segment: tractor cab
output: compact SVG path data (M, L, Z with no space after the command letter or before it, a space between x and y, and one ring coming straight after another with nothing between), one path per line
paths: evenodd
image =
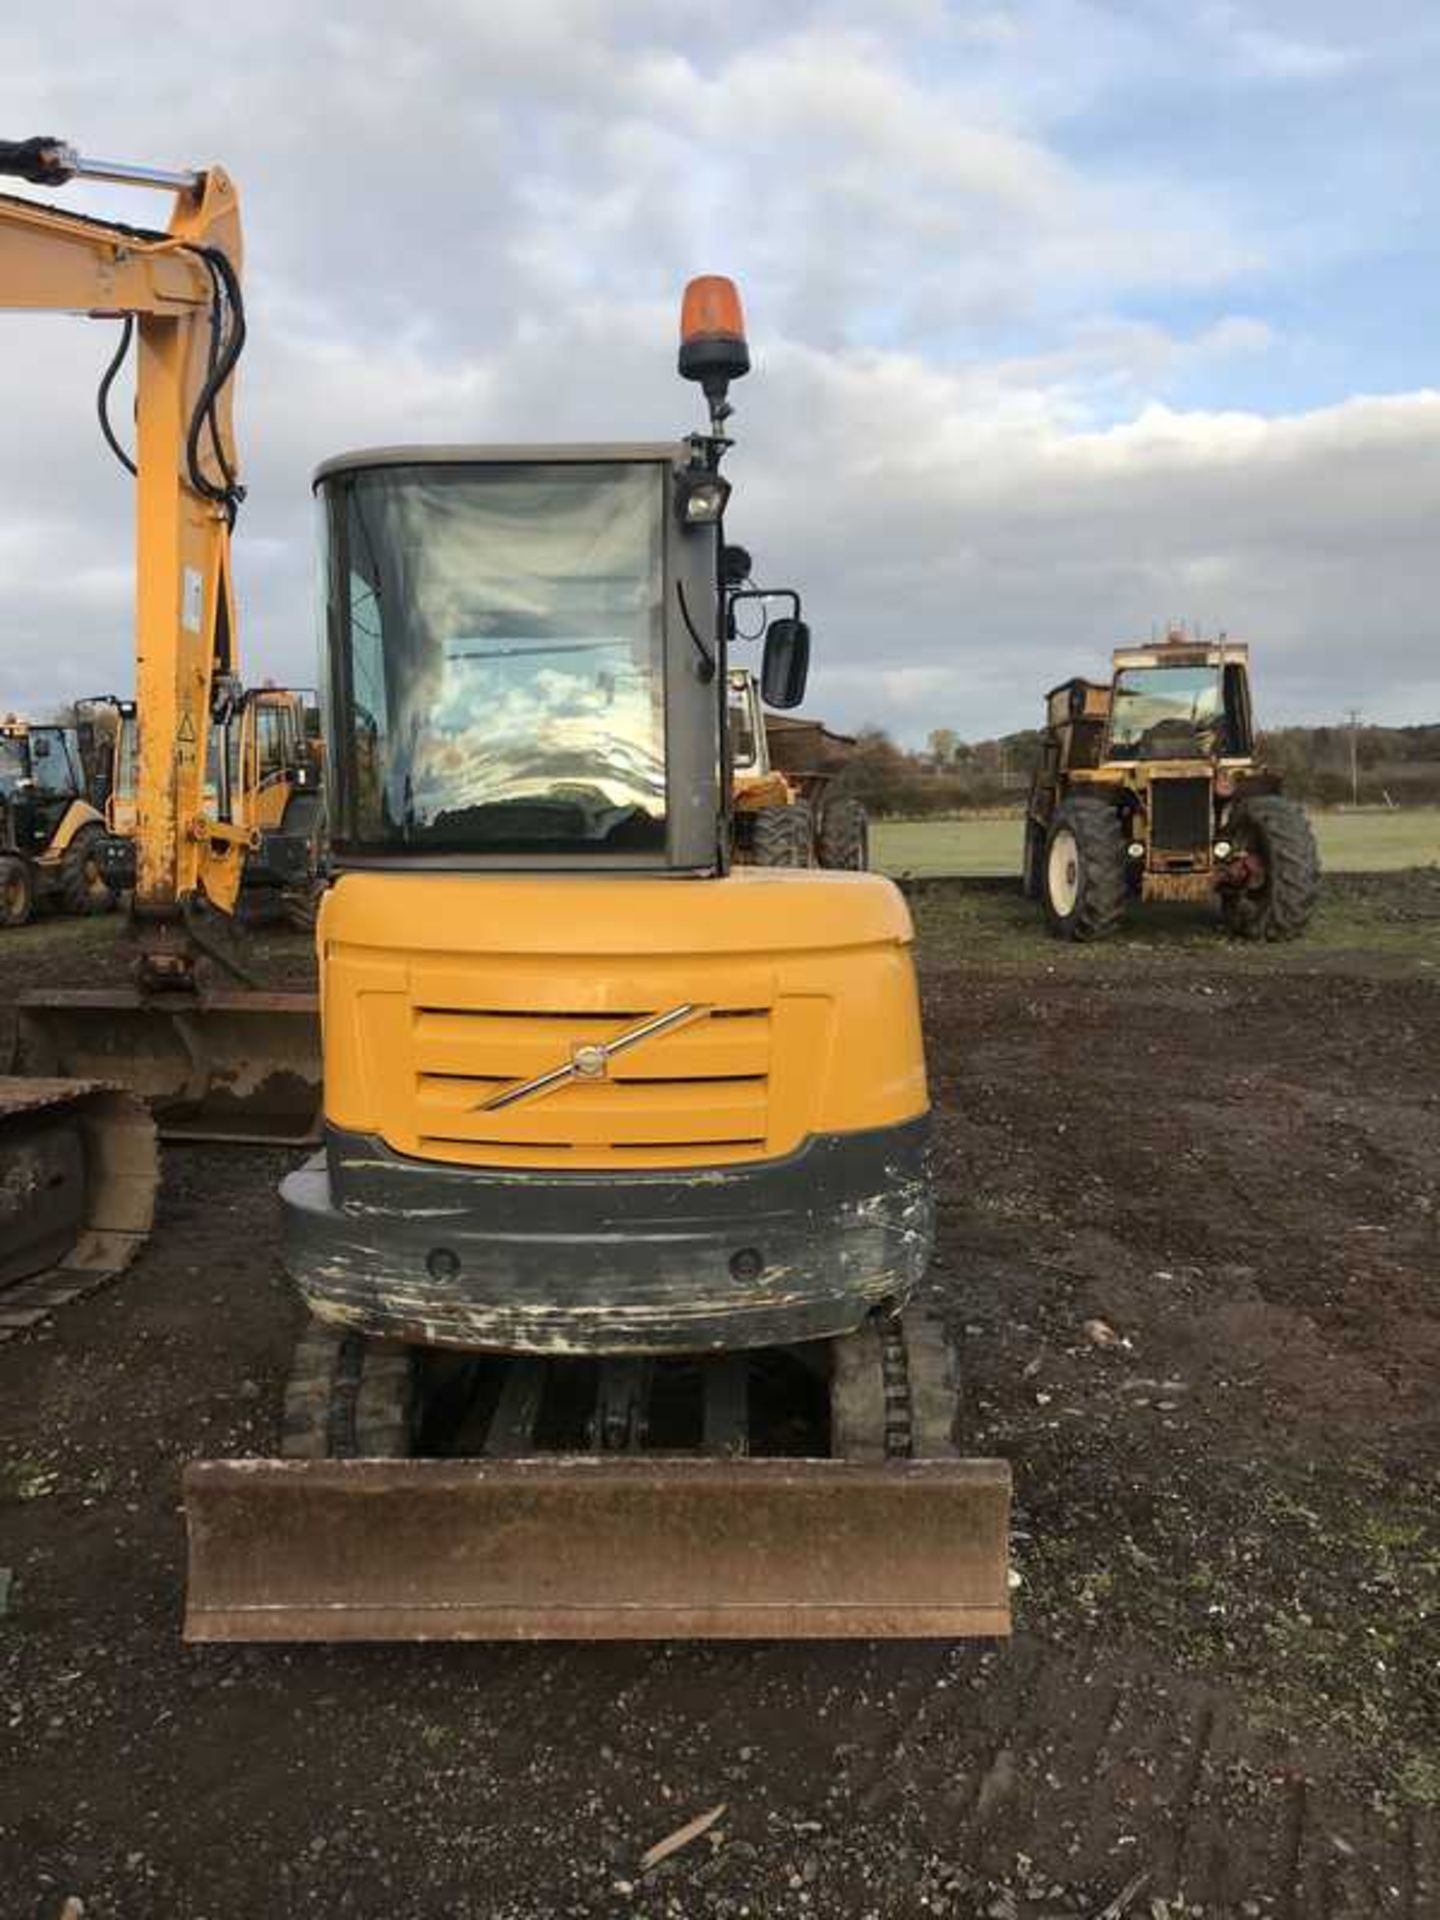
M1116 651L1109 698L1105 761L1130 765L1156 761L1248 762L1254 749L1248 678L1248 649L1238 645L1190 646L1172 641L1162 648Z
M90 777L77 728L55 724L35 725L13 718L0 723L0 925L23 925L37 904L55 904L75 913L103 911L113 903L97 854L105 831L102 817L90 801Z
M110 693L78 699L75 705L88 776L89 799L103 814L109 834L131 836L135 831L138 791L138 739L135 702Z
M308 923L323 856L324 817L323 764L317 697L313 691L267 685L235 689L213 712L208 729L201 795L206 816L249 832L241 883L247 915L268 904ZM128 892L136 886L140 774L140 720L137 701L106 693L77 702L90 801L103 812L107 833L99 849L104 875L114 893Z
M85 798L87 785L75 730L57 725L37 726L22 722L8 722L0 727L0 788L9 816L9 834L14 850L29 856L45 852L73 802Z
M733 779L738 783L744 780L766 779L771 771L765 727L755 676L746 668L730 668L729 673L728 725Z

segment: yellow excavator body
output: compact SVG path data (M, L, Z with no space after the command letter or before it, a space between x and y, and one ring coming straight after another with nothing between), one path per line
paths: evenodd
M325 986L324 1067L327 1118L337 1127L382 1137L397 1152L473 1165L564 1165L592 1169L718 1164L788 1155L809 1135L899 1125L926 1113L928 1103L908 911L897 889L880 877L749 867L718 881L668 886L622 878L346 874L325 896L318 928ZM687 1003L705 1009L696 1019L637 1044L601 1079L579 1078L550 1097L487 1112L483 1101L513 1082L546 1072L577 1049L607 1042L638 1019Z
M317 1317L376 1337L551 1354L754 1347L776 1339L825 1338L853 1330L876 1305L908 1295L928 1261L934 1217L925 1168L928 1103L908 911L893 884L877 876L755 869L693 883L555 876L344 875L322 910L327 1151L284 1185L290 1270Z

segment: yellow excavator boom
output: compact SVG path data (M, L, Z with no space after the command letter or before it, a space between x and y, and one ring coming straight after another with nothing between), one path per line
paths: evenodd
M235 186L221 168L157 179L176 188L173 210L165 232L133 228L10 196L0 197L0 309L72 312L129 320L136 334L136 693L148 721L139 743L136 906L140 918L165 918L178 902L198 893L227 911L238 893L245 832L207 814L203 794L205 747L217 684L234 679L238 670L230 549L230 523L241 495L229 376L243 339L240 214ZM44 170L43 152L64 155L57 142L26 142L21 147L41 149L30 171L50 183L95 172L73 155Z
M18 1065L31 1073L89 1075L98 1053L107 1073L144 1093L167 1131L207 1137L302 1137L310 1131L319 1082L318 1015L314 995L227 996L224 1020L208 1022L200 959L215 946L196 932L202 908L233 914L247 852L260 842L250 794L233 790L223 765L218 792L206 792L206 749L213 730L241 696L229 538L243 493L233 422L234 374L245 339L240 212L236 187L221 167L172 173L85 159L59 140L0 141L0 172L48 188L85 178L161 190L172 197L168 224L157 230L89 217L31 199L0 195L0 310L76 312L123 322L122 340L101 387L101 416L110 445L135 477L135 695L146 724L138 731L132 919L137 951L136 983L116 996L90 994L83 1008L47 993L26 993ZM135 440L132 458L109 425L104 402L132 337L135 345ZM297 1128L293 1118L297 1080L312 1094L310 1116ZM268 1086L284 1083L273 1114L265 1112ZM249 1114L235 1111L240 1089L248 1095Z

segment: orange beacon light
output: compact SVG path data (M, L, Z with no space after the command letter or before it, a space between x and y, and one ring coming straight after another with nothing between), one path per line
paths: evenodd
M723 402L730 381L746 374L751 369L740 297L734 282L726 276L704 275L690 280L683 295L678 369L682 377L700 382L712 403Z

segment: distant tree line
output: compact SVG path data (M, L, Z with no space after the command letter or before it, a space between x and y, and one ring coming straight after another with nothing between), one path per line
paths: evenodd
M1308 728L1278 728L1260 736L1261 757L1285 775L1296 795L1320 805L1359 804L1430 805L1440 803L1440 724L1434 723L1397 728L1346 724Z
M1021 806L1043 746L1040 730L1030 729L971 743L947 727L931 731L925 750L906 750L879 727L865 726L843 758L843 786L861 798L873 814L911 817ZM1323 806L1346 804L1411 806L1440 804L1440 723L1398 728L1346 724L1276 729L1259 735L1257 759L1284 775L1288 791L1304 801Z

